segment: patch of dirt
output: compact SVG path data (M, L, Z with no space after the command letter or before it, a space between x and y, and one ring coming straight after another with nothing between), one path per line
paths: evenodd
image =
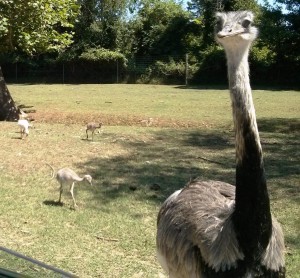
M199 127L212 127L208 122L186 121L179 120L167 118L149 118L132 115L116 115L97 113L99 114L87 114L72 112L66 112L66 113L58 111L38 111L30 116L36 121L44 123L51 123L74 124L79 124L84 125L90 122L101 122L107 126L136 126L169 127L176 128Z

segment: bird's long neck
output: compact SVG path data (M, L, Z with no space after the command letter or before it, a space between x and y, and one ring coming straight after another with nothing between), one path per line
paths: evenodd
M231 97L236 141L236 205L233 220L238 238L245 254L258 254L261 250L265 249L269 241L272 226L269 200L265 176L262 152L257 125L249 78L249 69L248 60L249 46L246 46L242 49L231 51L226 51L228 67L228 73L230 92Z
M75 172L72 171L72 179L75 181L80 182L84 180L84 177L82 177L78 176Z

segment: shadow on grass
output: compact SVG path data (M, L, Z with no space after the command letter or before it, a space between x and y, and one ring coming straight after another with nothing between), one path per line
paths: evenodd
M43 204L47 205L48 206L58 206L62 207L64 205L63 202L56 201L52 200L46 200L42 202L44 203Z
M267 180L269 180L268 184L271 195L275 198L282 199L283 195L284 198L299 204L300 200L300 190L299 186L300 168L300 142L299 138L300 134L300 119L284 119L280 118L278 119L263 119L258 122L259 129L261 132L261 139L263 150L265 157L265 164Z
M227 182L234 184L235 174L235 163L234 132L226 130L164 129L158 130L145 129L145 133L150 134L151 140L146 141L134 139L119 141L115 139L115 144L121 144L124 149L129 150L127 155L110 158L99 158L91 160L78 166L86 168L93 177L99 184L99 190L95 190L94 198L101 200L101 203L109 202L114 199L125 197L129 194L134 194L137 199L146 200L160 203L170 194L176 190L183 187L189 180L195 177L200 177L205 180L212 179ZM282 194L286 194L289 201L300 202L294 192L299 192L299 184L295 181L295 177L299 177L299 130L293 128L298 125L300 121L287 119L264 119L259 121L261 139L265 158L267 178L276 181L269 184L270 193L276 198L282 198ZM159 191L151 189L154 184L158 185Z
M260 131L262 132L281 133L292 133L296 132L296 133L300 131L300 120L296 118L288 119L281 118L277 118L275 119L262 119L258 120L258 126Z
M214 132L179 129L175 130L171 129L163 129L156 131L145 129L145 132L150 133L150 141L145 141L136 139L122 140L115 140L117 144L121 144L123 148L129 151L127 155L110 158L98 158L88 161L86 164L78 166L86 168L93 177L99 184L99 190L95 190L95 198L99 198L103 204L117 198L121 198L129 194L134 194L138 198L148 200L155 202L160 202L176 189L181 188L191 179L201 175L205 179L218 178L230 182L230 176L226 171L229 165L234 166L234 153L229 159L220 156L224 150L231 149L234 151L232 145L228 143L227 133L221 134Z
M176 88L181 89L190 89L209 90L228 90L229 93L229 91L227 82L223 82L222 84L216 84L196 85L177 85ZM279 85L275 87L273 86L266 85L260 84L255 84L255 83L251 86L253 90L259 90L276 91L276 92L280 91L295 90L299 90L299 86L296 85L292 86Z

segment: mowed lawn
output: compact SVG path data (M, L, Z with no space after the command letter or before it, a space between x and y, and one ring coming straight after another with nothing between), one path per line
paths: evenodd
M156 260L155 242L157 213L161 204L169 194L185 185L192 178L198 176L204 179L214 179L234 183L235 173L235 151L230 99L228 90L205 89L175 86L143 85L12 85L7 86L18 105L23 105L25 110L31 110L34 121L28 138L21 141L17 124L13 122L0 122L0 245L16 251L82 277L164 277L164 273ZM300 212L299 165L300 91L254 90L253 94L264 155L268 183L273 213L282 225L285 233L287 277L293 278L299 276L300 262ZM62 197L63 205L57 205L59 193L57 180L51 180L51 169L46 163L50 164L56 169L69 166L80 175L89 174L94 178L93 186L83 183L76 185L74 194L79 208L74 211L69 191L64 192ZM49 272L0 252L0 267L12 269L34 277L55 277ZM90 121L103 122L101 133L94 136L94 141L86 140L85 124Z

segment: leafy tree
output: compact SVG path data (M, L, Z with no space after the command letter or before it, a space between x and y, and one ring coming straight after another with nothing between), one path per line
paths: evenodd
M77 0L3 0L0 3L0 36L1 42L0 53L20 52L24 52L30 55L47 52L56 51L61 51L72 42L72 33L71 29L78 12ZM17 120L19 111L14 102L6 85L1 68L0 69L0 120Z
M256 14L259 13L260 9L258 5L256 0L223 0L223 7L224 11L228 11L245 10L250 10Z
M268 70L266 74L272 82L279 81L286 85L299 84L300 58L300 4L299 0L277 0L274 5L269 5L267 2L262 10L261 22L259 27L260 35L259 46L269 50L268 51L272 56L267 62Z
M283 49L286 56L295 61L300 62L300 51L299 53L300 45L300 0L278 0L277 3L284 6L286 12L282 12L282 8L278 7L278 6L274 8L274 12L278 13L279 8L281 12L281 22L280 26L284 26L285 31L285 37L284 41L281 41L281 45L285 45L285 49ZM285 51L288 47L289 51Z
M132 0L79 0L81 12L75 25L75 36L74 38L75 42L73 46L81 51L91 48L99 47L111 50L116 50L123 45L123 35L125 35L127 31L126 18L130 4Z
M188 4L188 9L194 16L194 17L198 19L201 24L201 30L202 36L201 43L202 47L200 48L204 49L208 46L212 44L214 41L213 32L215 20L215 15L216 11L220 11L224 9L223 8L222 1L218 0L191 0Z
M171 0L142 0L140 4L135 21L135 42L134 47L136 55L154 54L158 55L165 54L181 54L186 52L186 41L185 39L190 21L189 14L183 10L182 6L175 1Z

